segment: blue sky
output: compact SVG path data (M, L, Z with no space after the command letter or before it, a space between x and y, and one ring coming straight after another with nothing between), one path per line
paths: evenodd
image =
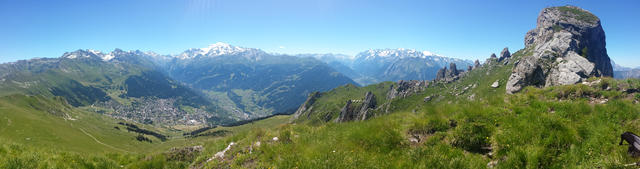
M216 42L224 42L239 46L257 48L270 52L293 54L302 53L340 53L354 55L364 50L378 48L410 48L429 51L446 56L468 59L485 59L492 53L498 53L506 46L514 51L523 47L523 39L526 32L535 27L536 18L543 7L571 4L588 10L600 17L607 37L608 55L619 64L633 67L640 66L640 18L640 1L634 0L601 1L569 0L505 0L493 1L421 0L413 1L391 0L387 1L373 0L169 0L110 0L106 1L88 0L41 1L25 0L0 0L0 63L36 57L58 57L65 52L80 49L93 49L108 51L115 49L152 51L162 54L177 54L189 48L201 48Z

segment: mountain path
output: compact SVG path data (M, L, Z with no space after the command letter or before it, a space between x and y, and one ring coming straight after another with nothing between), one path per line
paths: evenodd
M92 135L87 132L83 129L79 127L77 127L77 129L78 129L86 135L93 139L96 142L104 146L111 148L115 150L131 153L133 153L132 152L122 149L109 145L100 141ZM67 119L64 120L69 123L72 128L76 128L71 122L68 122Z
M104 143L100 141L96 138L87 132L83 129L81 128L77 128L81 131L86 135L90 137L95 141L100 144L113 149L125 152L133 153L129 151L128 151L118 148L115 147Z

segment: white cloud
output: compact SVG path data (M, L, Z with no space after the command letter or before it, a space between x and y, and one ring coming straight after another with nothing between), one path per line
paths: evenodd
M279 49L285 49L287 47L283 46L279 46Z

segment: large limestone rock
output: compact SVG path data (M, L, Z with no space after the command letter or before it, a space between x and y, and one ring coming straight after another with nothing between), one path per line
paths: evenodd
M592 76L613 76L613 72L610 60L607 54L606 48L605 35L598 18L589 12L580 8L571 6L564 6L562 7L553 7L543 9L538 18L536 28L528 32L525 37L525 46L527 50L532 50L533 54L529 56L524 56L517 62L507 83L506 88L506 92L510 94L517 92L527 86L534 86L541 87L572 84L578 83Z

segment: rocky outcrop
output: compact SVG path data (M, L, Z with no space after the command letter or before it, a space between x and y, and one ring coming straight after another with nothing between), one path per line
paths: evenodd
M492 53L490 57L486 59L487 60L483 63L486 65L490 65L495 62L497 62L498 59L496 55L494 54L496 53Z
M418 92L425 90L429 85L429 81L425 81L413 80L407 81L401 80L396 83L396 84L392 85L390 90L387 95L387 99L390 100L396 98L403 98Z
M506 92L511 94L519 91L526 86L535 86L540 87L573 84L581 82L592 76L612 76L613 72L610 60L607 54L606 48L605 35L598 18L589 12L580 8L571 6L544 8L538 18L536 28L528 32L525 37L525 49L534 51L532 55L524 56L518 61L513 69L506 86Z
M480 67L480 63L479 60L475 60L473 69L475 69Z
M459 72L455 63L450 63L450 69L448 69L447 76L451 77L456 76L460 73Z
M435 81L443 81L447 82L457 80L461 74L465 70L458 70L456 64L454 63L450 63L449 69L448 69L445 67L439 70L438 70Z
M360 108L359 112L356 117L357 120L364 120L370 117L370 111L376 108L377 103L374 94L370 92L367 92L365 96L365 98Z
M309 114L309 111L310 113L313 108L313 106L312 106L315 102L321 95L321 93L319 92L314 92L310 94L306 100L297 110L293 115L292 119L290 120L295 120L299 118L301 115L305 115L305 113L308 118Z
M501 57L497 60L500 62L504 61L508 61L509 59L510 57L511 59L511 55L507 47L506 47L501 51L500 56Z
M366 92L364 100L360 101L356 101L348 100L347 101L344 107L341 109L339 117L334 121L336 122L359 121L365 120L371 116L371 111L376 108L376 102L375 95L370 92ZM358 102L362 102L359 105Z
M436 74L436 78L435 80L437 81L445 79L446 75L447 69L446 67L443 68L438 70Z

